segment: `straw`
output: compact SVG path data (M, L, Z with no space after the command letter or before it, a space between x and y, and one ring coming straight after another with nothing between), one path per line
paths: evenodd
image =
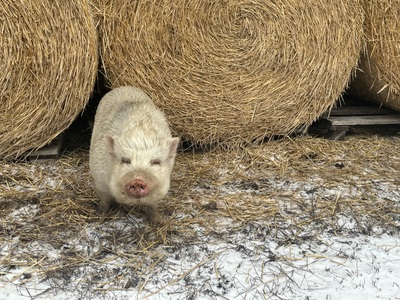
M396 110L400 110L400 21L398 17L400 13L400 0L370 0L364 0L365 19L365 50L360 63L360 69L357 73L354 81L349 92L352 96L380 104Z
M84 108L87 103L92 92L97 72L98 59L97 49L98 45L91 8L87 0L71 1L19 1L3 0L0 5L0 67L0 159L12 159L22 154L26 151L46 145L66 129Z
M282 0L273 2L257 0L239 1L199 1L195 0L153 1L140 0L132 2L127 0L117 1L96 0L95 5L100 39L101 57L105 74L110 86L133 85L144 89L161 109L165 111L174 133L199 146L214 145L229 148L260 141L267 137L288 134L305 128L336 102L347 85L351 74L356 65L361 47L363 15L358 1L341 0L307 1Z

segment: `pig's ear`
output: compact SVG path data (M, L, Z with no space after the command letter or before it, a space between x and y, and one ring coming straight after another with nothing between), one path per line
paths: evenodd
M116 155L114 150L115 144L115 142L113 138L114 137L108 136L106 137L107 147L107 148L109 152L112 157L116 157Z
M180 138L178 137L173 138L169 139L169 158L174 158L176 154L177 150L180 140Z

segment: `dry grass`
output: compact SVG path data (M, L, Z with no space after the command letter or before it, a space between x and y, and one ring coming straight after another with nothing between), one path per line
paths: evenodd
M98 58L98 44L91 9L87 0L53 2L55 1L15 1L3 0L0 5L0 125L0 159L14 158L28 150L41 147L48 143L68 127L86 105L92 92L97 72Z
M398 17L400 13L400 0L368 0L364 1L365 17L365 37L366 49L360 64L360 69L354 82L351 86L351 94L367 100L376 102L400 111L400 21Z
M147 92L165 112L176 134L199 145L218 144L222 146L239 146L274 135L285 135L301 127L306 127L334 104L347 85L351 72L356 65L361 47L363 15L358 1L303 1L283 0L271 2L265 1L196 1L190 0L158 1L120 1L96 0L94 5L97 13L101 55L106 77L112 87L127 85L138 86Z
M284 139L227 153L219 152L198 153L186 152L178 155L170 192L161 206L166 220L161 227L152 227L145 224L134 209L118 208L105 215L97 213L97 200L92 190L88 173L88 151L80 151L66 155L56 162L42 165L3 163L0 172L0 244L8 249L1 249L0 274L13 274L15 268L26 270L9 279L20 282L26 276L34 274L43 280L52 281L56 289L67 288L80 269L91 268L91 272L100 272L96 278L90 276L83 278L100 292L114 288L123 289L133 287L141 288L152 275L156 267L165 257L165 251L173 252L186 244L204 243L204 236L212 236L224 239L236 232L250 230L252 234L262 234L274 237L283 245L297 243L311 239L316 240L322 232L353 235L368 234L377 227L388 233L397 231L400 219L399 192L394 189L400 185L398 173L400 162L398 155L399 137L357 136L341 142L305 137L294 139ZM117 264L115 274L104 267ZM47 252L51 248L57 255L56 259ZM343 219L354 223L350 229ZM255 228L255 223L263 225Z

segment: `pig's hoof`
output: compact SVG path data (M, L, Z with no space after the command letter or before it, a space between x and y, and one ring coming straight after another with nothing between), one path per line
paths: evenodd
M154 213L150 215L147 215L148 220L151 224L155 225L159 225L161 224L163 220L160 214L159 213L155 214Z
M105 213L109 211L111 206L110 203L108 203L100 202L99 207L99 212L101 213Z
M158 210L155 207L151 206L147 206L145 209L145 213L148 221L154 225L159 225L163 222L162 217Z

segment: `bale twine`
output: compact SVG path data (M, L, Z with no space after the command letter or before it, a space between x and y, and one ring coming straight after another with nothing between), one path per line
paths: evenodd
M97 51L98 45L93 16L90 5L87 0L78 0L56 1L47 0L35 1L11 0L1 0L0 5L0 142L0 159L14 158L32 148L38 148L47 144L69 126L86 105L92 91L97 73L98 57Z
M352 0L281 0L275 1L253 0L229 1L167 0L154 1L144 0L131 1L127 0L114 1L96 0L98 14L101 55L106 77L112 88L124 85L140 86L164 110L175 133L200 145L216 143L220 145L238 145L261 140L269 136L288 134L300 127L308 126L325 111L335 103L347 85L352 71L356 65L361 47L363 18L360 3Z
M349 93L353 96L381 104L400 111L400 5L400 0L364 0L365 18L365 39L366 47L360 63L360 70L356 73L356 77L352 83Z

